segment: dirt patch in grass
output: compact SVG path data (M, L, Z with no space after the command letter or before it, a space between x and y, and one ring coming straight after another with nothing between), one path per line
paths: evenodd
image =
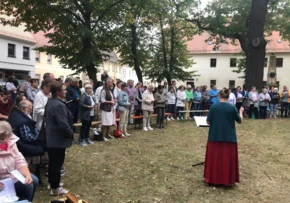
M179 202L231 203L262 202L288 203L290 198L289 190L290 186L289 160L290 154L290 120L265 120L261 121L247 120L241 125L237 126L239 148L240 174L241 183L233 189L208 187L203 184L203 166L192 167L192 164L204 161L205 150L208 129L195 127L195 123L190 121L180 122L175 121L168 124L164 130L155 129L151 133L131 129L132 137L120 140L112 140L106 143L97 143L86 148L75 146L71 147L68 151L65 164L67 171L63 180L65 187L78 194L91 203L124 203L155 203L160 202L164 203ZM34 202L45 203L52 199L49 194L45 184L39 188ZM43 177L43 181L47 182L47 179Z

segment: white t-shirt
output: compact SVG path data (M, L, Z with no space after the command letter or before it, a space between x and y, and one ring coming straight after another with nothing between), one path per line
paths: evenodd
M13 83L9 82L8 83L7 81L6 86L7 91L13 91L11 90L16 89L15 85ZM14 91L14 93L17 93L17 91Z
M231 92L228 100L227 102L230 104L235 105L236 105L236 98L234 94L232 93Z

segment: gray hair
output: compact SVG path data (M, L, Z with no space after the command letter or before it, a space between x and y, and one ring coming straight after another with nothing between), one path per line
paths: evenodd
M3 141L10 137L12 134L12 129L10 124L6 121L0 121L0 141Z

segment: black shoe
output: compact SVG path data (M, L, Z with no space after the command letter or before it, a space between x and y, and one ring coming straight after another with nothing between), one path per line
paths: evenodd
M166 127L162 126L160 127L163 129Z

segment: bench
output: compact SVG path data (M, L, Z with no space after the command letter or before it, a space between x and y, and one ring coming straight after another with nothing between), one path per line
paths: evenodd
M39 180L39 184L42 184L42 181L40 171L42 165L45 165L49 163L48 159L48 155L46 153L42 156L26 157L25 158L25 159L29 166L35 166L35 170L34 174Z
M93 121L92 124L92 126L96 126L101 124L103 122L99 121ZM72 126L77 127L81 127L82 125L82 123L80 122L76 123ZM116 121L120 121L120 119L116 119Z
M135 119L133 120L139 119L143 119L144 116L142 115L138 116L132 116L131 118ZM171 115L171 113L165 113L165 117L167 117ZM157 117L157 114L153 114L149 117ZM139 129L141 129L141 126L142 122L137 123L139 124ZM137 124L135 121L134 125L135 123L135 130L137 128L137 126L136 128ZM165 119L166 123L167 126L167 119Z

